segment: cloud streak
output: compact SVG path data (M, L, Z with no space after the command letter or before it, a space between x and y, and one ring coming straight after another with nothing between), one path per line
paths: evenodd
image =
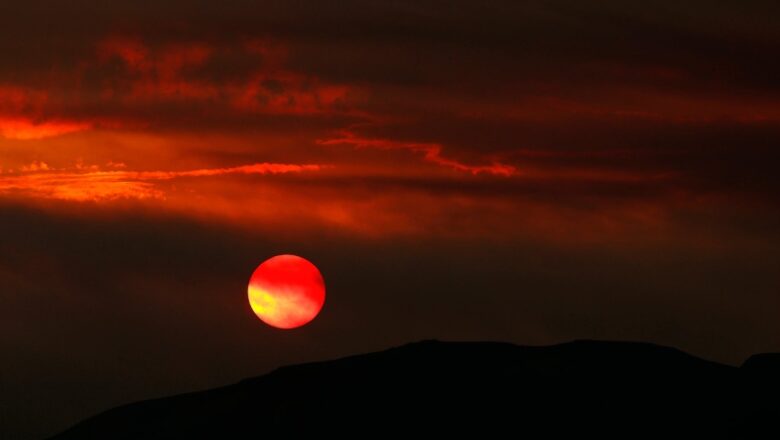
M360 137L349 131L344 131L340 137L318 140L317 143L321 145L350 145L356 148L372 148L388 150L406 150L416 153L420 153L426 161L458 171L477 175L482 173L499 176L508 177L518 174L515 166L495 161L488 165L478 165L468 164L446 157L442 155L443 146L437 143L404 142L387 139L381 139Z
M45 163L35 162L29 166L23 168L23 173L15 175L0 175L0 194L19 194L24 196L82 202L87 201L106 201L122 199L163 199L167 196L164 191L156 187L155 182L164 181L180 178L198 178L231 175L254 175L300 173L322 170L323 166L316 164L259 163L234 167L177 171L102 171L98 170L84 171L53 170Z

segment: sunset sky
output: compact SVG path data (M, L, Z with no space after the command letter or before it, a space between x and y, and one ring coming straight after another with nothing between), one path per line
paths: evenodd
M639 340L671 345L709 359L738 364L752 352L780 350L780 43L778 2L505 1L297 1L26 1L0 5L0 353L0 428L14 438L39 438L120 403L228 384L289 363L325 359L428 338L546 344L581 338ZM320 268L329 294L321 315L303 329L284 331L264 327L246 301L246 285L256 265L275 254L303 255Z

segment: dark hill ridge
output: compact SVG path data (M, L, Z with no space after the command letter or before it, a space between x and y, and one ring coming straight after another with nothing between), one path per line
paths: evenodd
M780 353L765 353L761 354L757 354L752 356L743 364L741 368L746 371L750 371L752 374L764 376L764 375L771 379L773 377L780 381Z
M373 437L389 433L474 434L480 437L502 434L526 438L722 438L780 438L769 431L780 418L779 386L770 371L779 372L776 355L760 355L740 368L705 361L675 349L645 343L578 341L546 347L528 347L502 343L424 341L380 352L321 362L284 367L268 374L216 389L130 404L106 412L80 423L54 438L63 439L270 438L310 433Z

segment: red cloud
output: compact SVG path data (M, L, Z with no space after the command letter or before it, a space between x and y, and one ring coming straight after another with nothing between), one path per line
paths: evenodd
M89 122L71 120L67 118L42 117L50 100L47 92L26 87L0 85L0 136L8 139L23 140L40 139L88 129L92 126Z
M458 171L467 172L476 175L482 173L507 177L514 176L518 172L515 166L494 161L491 165L470 165L442 156L442 145L435 143L404 142L385 139L376 139L360 137L349 131L344 131L342 137L316 141L321 145L336 145L341 144L352 145L357 148L400 149L422 154L426 161L447 167Z
M151 63L149 59L149 52L146 46L138 38L124 37L111 37L101 41L98 45L98 53L99 57L102 61L106 61L116 56L126 63L127 66L134 70L141 71L147 71L151 69Z
M113 82L108 82L102 96L149 102L164 102L168 100L210 100L210 104L218 104L230 109L242 112L280 114L311 114L325 112L346 99L348 88L343 85L325 83L317 77L292 70L285 66L287 50L282 46L265 41L252 41L242 46L224 47L194 42L162 45L157 47L148 47L141 39L126 37L111 37L98 44L98 59L102 64L118 58L132 75L123 81L129 81L130 93L125 95ZM211 78L207 75L193 78L190 71L203 68L217 56L236 52L245 60L254 60L258 66L243 79L227 81Z

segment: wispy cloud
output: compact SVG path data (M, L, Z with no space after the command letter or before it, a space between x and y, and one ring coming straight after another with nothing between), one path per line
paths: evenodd
M147 171L97 170L91 167L85 173L83 165L73 170L54 170L44 162L36 162L23 168L21 173L0 176L0 194L21 194L34 197L76 201L99 201L123 199L164 199L166 193L156 186L155 182L188 177L205 177L227 175L275 174L296 173L321 170L323 165L313 164L259 163L234 167L220 168L210 168L180 171Z
M344 131L340 137L316 141L321 145L351 145L357 148L398 149L421 153L426 161L453 169L457 171L470 173L475 175L483 173L507 177L517 174L517 170L515 166L495 161L488 165L476 165L468 164L446 157L442 155L443 145L436 143L405 142L388 139L361 137L349 131Z

